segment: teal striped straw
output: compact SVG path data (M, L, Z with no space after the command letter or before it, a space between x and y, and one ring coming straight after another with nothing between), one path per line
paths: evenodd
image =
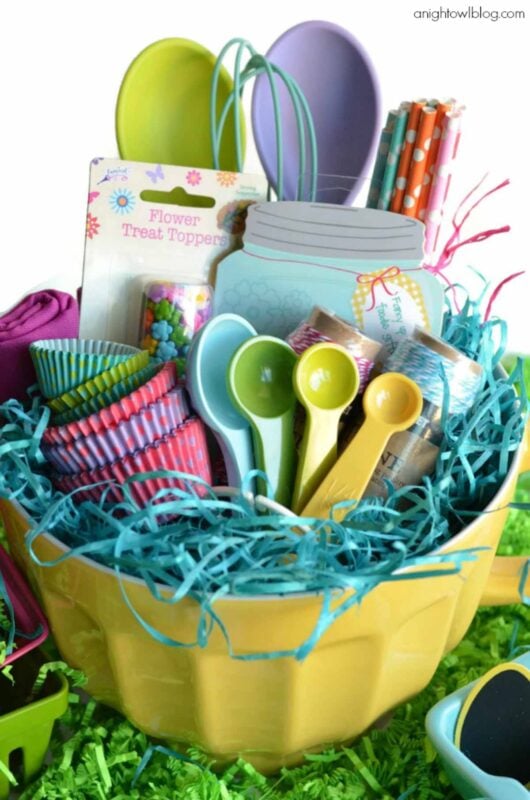
M397 116L392 134L386 163L382 180L380 193L377 204L377 209L387 210L389 208L399 163L400 156L405 137L409 108L409 104L403 104L398 111Z
M380 138L368 195L367 208L377 208L383 178L392 136L398 113L396 110L391 110L388 114L385 126L382 130Z

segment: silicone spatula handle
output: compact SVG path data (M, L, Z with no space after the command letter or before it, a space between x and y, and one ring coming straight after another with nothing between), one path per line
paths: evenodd
M367 417L359 431L324 479L313 496L301 512L305 516L327 518L331 507L338 502L346 500L360 500L384 450L386 444L394 431L393 427L381 424ZM334 519L341 521L350 509L345 508L335 511Z
M295 513L299 513L314 493L337 459L338 426L342 410L325 411L317 409L307 411L304 433L300 448L298 465L291 507Z

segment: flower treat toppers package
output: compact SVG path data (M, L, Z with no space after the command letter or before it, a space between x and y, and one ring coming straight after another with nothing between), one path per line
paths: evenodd
M91 165L86 230L80 333L82 338L118 341L135 346L139 344L139 322L141 327L141 339L147 338L146 349L160 361L181 357L196 321L210 306L210 289L200 287L211 283L217 262L239 245L249 205L265 199L267 187L265 176L107 159L94 159ZM171 322L165 302L153 309L147 301L160 302L144 297L145 311L153 311L153 321L148 324L145 314L141 319L142 294L151 281L175 283L168 296L159 298L172 306L178 317ZM197 310L190 315L185 312L181 300ZM164 325L153 329L152 322L172 326L173 339ZM178 300L178 286L195 285L195 289L182 289ZM149 290L158 296L163 288Z

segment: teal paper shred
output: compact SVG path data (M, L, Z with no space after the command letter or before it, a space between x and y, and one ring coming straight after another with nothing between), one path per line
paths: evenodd
M419 579L458 572L462 563L477 557L477 549L444 556L431 554L485 509L503 481L523 436L528 404L520 361L507 379L494 373L504 352L505 326L500 320L482 321L476 303L467 302L459 314L445 316L444 337L484 366L483 386L475 405L465 414L446 415L444 435L435 474L418 486L392 491L386 501L371 497L352 507L341 524L332 519L316 520L259 514L245 498L218 499L208 486L206 496L201 498L192 489L202 481L187 475L188 491L163 490L146 508L139 509L131 496L130 483L150 479L151 474L134 476L124 487L124 501L113 505L86 501L76 506L73 497L53 490L38 445L49 415L35 396L28 412L13 400L0 407L6 423L0 432L0 496L16 498L37 522L26 541L34 560L33 542L44 530L53 533L79 554L84 554L114 569L120 581L124 599L140 624L157 640L178 647L206 646L212 629L217 626L226 637L228 650L234 658L253 659L287 656L305 658L335 619L382 582ZM294 650L259 654L233 653L221 618L215 613L215 600L227 595L253 596L307 592L321 593L321 611L313 633ZM201 611L196 638L189 642L175 642L144 621L130 602L123 577L129 573L143 578L158 601L175 604L186 595L195 599ZM169 597L162 597L156 583L169 587ZM297 523L308 530L301 536L296 530ZM433 570L415 571L414 567L432 566ZM405 567L412 568L407 574L395 573ZM181 473L155 473L180 477Z

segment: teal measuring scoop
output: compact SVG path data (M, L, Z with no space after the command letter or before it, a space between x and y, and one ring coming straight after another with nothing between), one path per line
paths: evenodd
M297 358L291 347L281 340L271 336L257 336L243 343L235 353L230 363L227 376L229 393L235 407L248 421L252 429L256 467L267 474L274 500L286 506L290 505L296 462L296 454L293 429L296 398L292 383L292 374ZM258 483L262 494L268 494L266 481L260 479Z
M250 470L254 469L254 458L249 424L246 417L241 415L232 402L228 391L226 377L228 366L233 355L242 343L256 335L255 329L244 318L234 314L226 313L213 318L203 326L194 338L189 352L187 366L187 386L194 408L204 421L212 430L219 444L225 463L229 486L240 487L244 478Z

